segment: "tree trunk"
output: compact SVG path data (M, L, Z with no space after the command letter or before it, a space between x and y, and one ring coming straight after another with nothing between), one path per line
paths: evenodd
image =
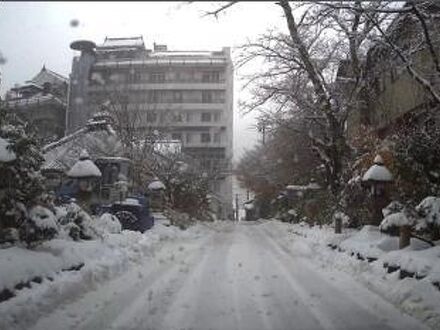
M409 246L410 242L411 232L410 226L401 226L399 232L400 230L399 243L399 249L402 249L408 246Z
M440 240L440 226L436 225L433 225L431 233L431 240L434 241Z

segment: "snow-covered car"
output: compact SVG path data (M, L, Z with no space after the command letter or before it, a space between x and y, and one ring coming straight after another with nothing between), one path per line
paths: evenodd
M136 196L134 197L130 197L121 202L116 202L112 204L110 209L111 213L115 215L119 220L122 226L122 229L134 230L138 231L143 232L151 228L154 224L154 217L150 213L150 209L148 200L142 196Z

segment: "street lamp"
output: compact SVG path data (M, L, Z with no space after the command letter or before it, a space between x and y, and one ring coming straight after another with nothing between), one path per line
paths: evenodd
M364 185L370 188L371 193L373 198L373 204L374 210L373 219L371 219L371 224L376 226L380 224L380 223L383 218L382 209L388 205L389 201L386 187L393 181L393 175L384 164L384 162L381 156L377 155L374 159L374 163L367 171L364 175L362 179Z

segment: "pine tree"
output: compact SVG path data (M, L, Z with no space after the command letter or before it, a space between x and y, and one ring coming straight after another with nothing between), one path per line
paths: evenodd
M20 237L28 242L52 237L56 232L56 228L37 228L38 224L33 220L28 211L33 207L42 203L42 196L44 196L44 191L43 178L40 173L39 170L44 160L40 152L35 135L32 131L28 124L23 122L13 114L0 108L0 137L6 147L7 153L12 156L5 161L0 159L0 231L3 232L3 236L5 232L20 232ZM0 237L1 240L6 238Z

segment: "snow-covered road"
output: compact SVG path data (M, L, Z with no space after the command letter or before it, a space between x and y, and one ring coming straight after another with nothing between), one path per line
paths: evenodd
M153 260L149 259L116 278L103 283L92 290L70 301L66 301L51 312L41 317L31 329L165 329L247 329L251 330L268 329L341 329L428 329L415 319L403 314L389 303L357 283L346 274L327 270L313 264L300 252L291 251L278 242L278 229L267 223L250 223L213 225L204 237L171 241L166 247L157 251Z

